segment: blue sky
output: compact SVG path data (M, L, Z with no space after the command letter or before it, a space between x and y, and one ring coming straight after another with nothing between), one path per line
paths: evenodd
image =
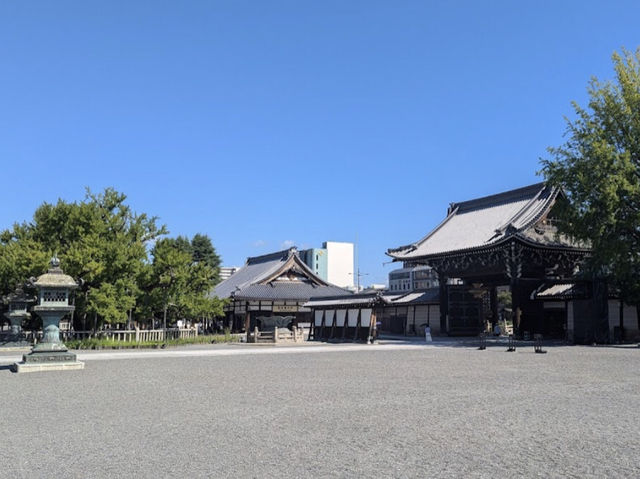
M87 186L96 192L110 185L125 193L134 210L159 216L174 235L209 234L227 266L242 264L246 257L275 250L292 243L301 247L318 246L325 240L358 241L363 283L383 283L394 265L383 265L386 249L418 240L443 218L449 202L460 201L537 182L538 161L547 147L561 144L571 100L584 104L589 77L612 78L611 54L623 46L633 50L640 46L638 1L618 2L313 1L59 1L0 2L0 157L2 164L0 227L27 220L42 201L81 200Z

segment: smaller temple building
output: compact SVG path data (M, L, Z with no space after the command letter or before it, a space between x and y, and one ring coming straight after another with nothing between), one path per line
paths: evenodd
M377 336L380 332L407 335L423 335L426 326L431 327L434 334L440 334L439 288L430 289L400 294L387 291L355 294L350 296L316 297L303 305L311 310L313 319L309 340L323 340L368 341Z
M568 282L557 282L553 284L544 283L532 293L530 298L542 305L547 321L552 321L556 329L566 331L566 340L577 343L586 343L592 341L600 343L607 342L615 343L640 339L640 330L636 307L625 304L621 301L618 294L614 291L608 290L606 296L606 303L602 304L601 324L583 321L583 317L589 317L592 310L597 309L597 305L593 302L598 298L592 281L576 280Z
M282 326L282 320L295 325L311 322L311 310L303 305L316 296L350 296L354 293L333 285L319 278L302 260L297 249L293 248L265 255L248 258L245 265L228 278L217 285L211 294L222 299L228 299L229 303L225 308L225 325L235 331L246 331L273 325Z

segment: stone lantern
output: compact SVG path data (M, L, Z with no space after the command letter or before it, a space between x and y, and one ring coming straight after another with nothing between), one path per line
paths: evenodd
M14 292L4 297L4 302L8 304L8 311L3 315L10 321L11 327L11 332L0 341L6 347L26 347L30 345L22 332L22 322L31 317L28 311L29 303L34 301L25 294L22 286L18 286Z
M14 365L14 371L21 372L75 369L84 369L84 363L77 361L75 354L69 352L61 340L59 327L60 321L65 315L73 311L75 307L69 304L69 297L71 293L78 285L71 277L65 274L60 267L60 261L54 257L50 263L51 267L48 272L38 277L33 284L38 293L38 304L31 310L43 319L43 338L32 350L30 354L23 356L23 361Z

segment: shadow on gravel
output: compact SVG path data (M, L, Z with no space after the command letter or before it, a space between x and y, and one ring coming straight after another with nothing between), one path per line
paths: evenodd
M426 343L422 337L408 337L389 335L380 335L379 344L400 344L423 345L427 347L455 348L474 349L479 349L481 344L480 338L475 337L460 337L456 338L444 337L434 337L432 342ZM486 349L504 348L506 352L510 344L507 337L494 338L488 337L485 343ZM581 346L588 347L591 345L575 345L564 340L560 340L548 339L541 342L543 349L573 346ZM621 345L605 344L599 344L592 347L597 348L616 348L623 349L638 350L636 344L625 344ZM533 349L535 345L534 340L516 340L515 345L516 349Z

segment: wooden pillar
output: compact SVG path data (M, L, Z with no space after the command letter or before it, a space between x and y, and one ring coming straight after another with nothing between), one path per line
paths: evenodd
M332 317L332 321L330 334L329 339L333 339L334 338L335 330L335 326L337 319L337 313L338 309L335 309Z
M373 307L370 319L369 330L369 341L367 342L373 342L374 339L376 334L376 329L377 315L375 307L374 309Z
M440 329L442 335L448 333L447 326L448 304L447 277L443 273L439 273L438 276L439 280L440 302Z
M326 319L326 309L323 309L322 317L321 320L320 339L321 341L324 337L324 331ZM314 318L314 324L315 322L315 316ZM314 338L315 340L315 336L314 334Z
M357 316L355 332L354 337L354 341L358 339L358 336L361 324L361 316L362 308L359 308L358 311L358 316Z
M348 327L349 311L348 307L345 311L345 315L343 329L342 339L344 340L346 338L346 334Z
M514 335L521 338L523 332L520 327L520 307L518 298L517 283L517 279L512 276L510 283L510 287L512 303L512 323L513 327Z
M414 304L413 309L413 331L414 335L417 335L416 324L416 307Z
M622 299L620 299L619 314L619 328L620 332L619 335L619 340L620 342L624 341L625 337L624 326L624 303Z
M610 336L608 310L608 287L607 282L597 277L593 282L593 291L592 298L593 304L592 308L593 314L593 341L602 344L610 343Z
M499 320L498 313L498 311L497 287L493 286L491 289L490 294L490 300L492 316L494 324L498 324Z

